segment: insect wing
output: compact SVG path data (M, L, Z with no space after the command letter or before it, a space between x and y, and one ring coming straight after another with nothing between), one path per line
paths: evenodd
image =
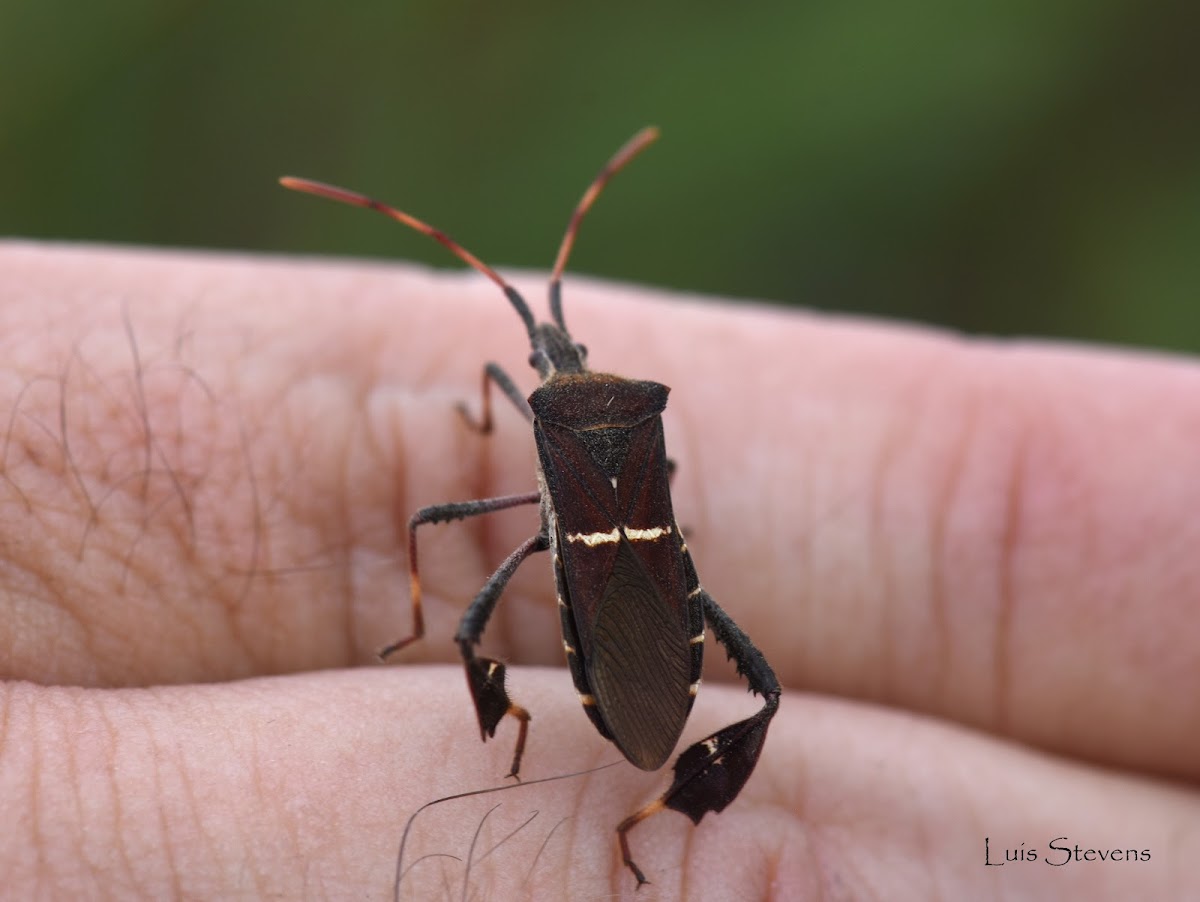
M559 552L581 654L597 707L616 745L632 763L647 770L660 768L674 748L691 707L692 655L683 563L669 496L661 419L653 408L649 416L633 425L601 423L580 430L540 419L535 430L543 471L555 507Z

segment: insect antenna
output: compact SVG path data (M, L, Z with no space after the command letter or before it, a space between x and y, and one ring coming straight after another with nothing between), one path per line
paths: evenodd
M600 171L584 193L572 215L560 246L552 272L549 290L549 302L552 319L563 331L567 332L562 312L561 299L561 280L582 220L611 178L660 136L658 127L650 126L641 130L616 152Z
M443 232L409 214L367 196L339 187L303 178L286 176L279 179L280 184L287 189L309 194L346 204L376 211L438 241L461 260L488 278L501 288L521 318L531 339L534 335L535 321L529 306L517 291L504 280L498 273Z

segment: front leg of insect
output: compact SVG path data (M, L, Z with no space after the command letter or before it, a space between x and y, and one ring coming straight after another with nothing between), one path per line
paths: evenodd
M508 556L472 601L456 633L483 738L491 737L506 714L520 724L510 775L518 775L531 715L507 695L504 664L474 653L507 583L524 560L536 552L550 549L567 662L582 705L595 728L639 768L656 771L667 761L678 742L700 684L706 622L764 704L757 714L716 732L685 750L675 762L673 782L663 795L627 818L617 828L622 859L641 885L648 881L632 859L627 836L632 827L665 808L679 811L697 822L709 811L720 812L737 797L756 765L782 690L763 656L701 586L672 508L669 486L674 467L664 450L662 418L669 389L664 385L589 371L584 347L571 337L562 314L561 278L582 219L612 175L657 138L656 129L644 129L616 153L591 184L572 215L553 268L549 291L551 322L537 323L526 301L492 269L440 231L403 212L362 195L320 183L285 177L284 186L377 211L433 238L500 287L525 325L541 385L525 400L511 378L494 363L484 366L481 418L465 417L469 426L484 434L492 429L491 390L493 383L532 424L538 455L538 491L517 495L440 505L419 510L408 524L413 627L410 635L383 649L382 656L392 654L424 635L415 531L420 525L485 514L524 504L540 503L542 527Z
M509 375L497 363L487 363L484 368L482 380L482 412L479 420L473 419L465 403L460 403L458 407L459 413L470 428L481 434L490 434L493 426L490 386L495 384L528 421L532 422L533 415L528 403Z

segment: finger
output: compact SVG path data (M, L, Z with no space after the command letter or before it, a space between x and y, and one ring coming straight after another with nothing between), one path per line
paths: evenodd
M1196 685L1200 661L1189 615L1200 592L1195 547L1197 368L1182 362L1121 354L965 343L947 336L765 313L654 302L579 283L567 293L568 323L591 344L594 366L675 385L666 420L670 452L680 461L675 501L706 586L774 660L785 683L875 699L942 714L1051 748L1118 764L1195 777L1200 718L1183 686ZM422 504L528 490L534 457L520 417L501 407L498 431L487 442L463 429L450 408L477 391L480 360L492 357L518 375L526 352L515 316L489 284L354 267L270 265L17 249L6 268L10 417L4 468L9 507L31 527L14 571L24 607L8 618L10 673L39 679L100 684L208 679L359 661L405 630L404 518ZM450 635L460 610L499 560L537 527L532 511L512 511L491 520L430 529L422 544L431 636ZM490 636L514 660L561 663L556 616L545 570L528 563L513 581ZM427 642L411 654L450 657L450 644Z
M974 342L923 331L763 314L746 315L718 337L722 311L708 313L710 342L691 337L683 345L696 361L723 356L728 373L753 373L739 386L752 401L742 404L710 369L688 378L681 363L672 400L681 427L672 448L682 463L675 493L681 517L695 526L690 542L704 581L780 667L785 684L875 700L933 713L1064 753L1193 779L1200 774L1200 709L1184 686L1200 685L1200 633L1192 627L1200 595L1200 521L1193 515L1200 502L1200 368L1185 359L1033 344Z
M457 667L412 667L401 671L365 670L146 691L58 689L11 683L1 689L7 740L0 751L0 780L9 828L0 842L0 866L14 898L126 895L209 898L326 896L389 899L405 822L424 804L446 795L504 784L511 731L480 745ZM756 772L735 804L695 826L671 811L648 819L629 836L655 899L870 897L885 887L888 898L1191 898L1200 890L1191 862L1200 851L1200 801L1195 792L1072 765L920 717L795 694L785 699ZM532 780L593 766L613 759L553 670L524 669L514 688L534 712L525 786L429 807L413 821L405 846L402 898L596 898L633 892L633 879L619 861L614 824L664 788L666 774L644 774L626 765L574 779L535 785ZM691 728L695 736L744 714L748 701L736 689L719 687L705 695Z

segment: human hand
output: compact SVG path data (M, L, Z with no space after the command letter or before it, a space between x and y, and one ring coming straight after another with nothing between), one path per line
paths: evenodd
M474 276L434 275L418 269L9 245L0 248L0 793L8 826L0 856L5 897L388 898L404 821L422 805L442 796L503 783L514 739L505 723L493 741L480 742L451 635L465 605L506 553L537 529L532 508L428 530L422 539L427 635L392 667L371 666L374 650L408 630L404 522L423 504L529 490L534 450L526 424L499 403L495 433L485 440L462 426L454 403L476 410L483 362L497 359L526 389L534 385L520 322L493 286ZM787 689L756 772L735 803L695 827L671 811L630 834L635 858L653 882L637 898L1183 898L1200 894L1200 369L1190 360L1031 344L969 342L945 333L654 297L650 291L569 279L565 317L597 368L674 386L665 418L669 451L680 465L673 487L703 583L764 651ZM469 856L473 836L493 804L467 868L447 858L425 858L406 874L405 898L457 897L467 881L487 898L633 896L633 878L619 862L614 826L669 783L628 766L433 807L414 822L406 866L426 855ZM515 576L484 642L511 670L510 693L534 714L522 776L529 782L622 759L580 712L563 665L547 563L530 562ZM685 743L757 710L721 653L710 646L704 682ZM1150 860L1060 862L1065 854L1047 846L1146 851ZM987 866L1022 846L1039 860ZM517 280L540 312L539 279ZM535 810L538 817L483 858Z

